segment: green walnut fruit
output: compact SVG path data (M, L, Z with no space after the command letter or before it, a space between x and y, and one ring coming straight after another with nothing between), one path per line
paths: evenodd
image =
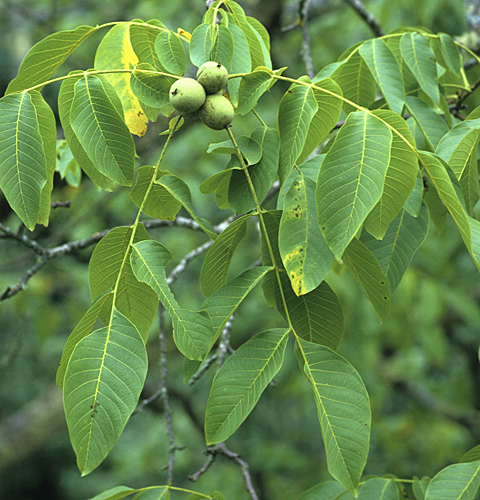
M205 89L195 79L189 78L181 78L172 84L170 88L169 95L170 104L177 110L182 113L192 113L201 108L205 101L206 97Z
M226 68L218 62L210 61L201 65L197 72L197 81L204 87L207 94L215 94L224 88L228 82L228 73Z
M212 129L219 130L226 128L232 121L234 117L234 109L230 101L225 96L218 94L213 94L211 95L207 95L204 105L199 109L199 116L203 123Z

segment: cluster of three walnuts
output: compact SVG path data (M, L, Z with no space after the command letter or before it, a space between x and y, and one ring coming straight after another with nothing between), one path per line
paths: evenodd
M228 81L228 73L225 67L218 62L209 61L200 66L197 72L197 79L187 78L181 78L171 85L169 96L171 105L184 116L194 117L197 116L209 127L216 130L220 130L226 128L232 121L234 117L234 109L231 103L223 94L223 90Z

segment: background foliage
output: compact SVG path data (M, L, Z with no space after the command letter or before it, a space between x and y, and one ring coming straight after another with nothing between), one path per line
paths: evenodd
M374 310L347 272L334 283L346 313L345 335L339 350L363 376L372 402L372 440L367 473L383 474L393 471L399 476L430 475L458 459L479 440L479 371L477 351L480 323L478 274L451 220L447 219L441 233L434 226L393 297L391 314L380 324ZM133 416L117 446L94 475L80 479L68 438L59 395L52 382L67 336L89 306L87 266L93 247L54 260L30 281L26 290L1 305L0 314L2 383L0 387L0 492L13 498L87 498L118 484L128 484L132 487L166 483L166 473L160 472L168 461L168 442L162 404L158 399ZM261 498L292 498L316 482L328 478L321 442L310 437L319 433L315 405L309 389L299 377L292 349L287 349L285 363L273 386L265 392L256 409L229 442L230 448L246 459ZM204 13L204 2L136 2L65 2L55 0L40 2L6 2L0 6L1 92L15 75L19 61L34 43L52 32L84 24L94 25L114 20L161 18L172 30L181 27L190 32ZM56 178L55 200L70 201L76 210L54 209L49 228L37 227L33 236L47 247L79 239L134 219L136 210L121 187L111 194L97 191L85 177L77 189ZM174 357L169 360L169 387L177 444L189 446L176 454L175 483L180 484L204 464L203 418L205 401L211 382L211 372L193 386L183 385L183 363ZM309 24L314 69L334 61L349 46L373 34L344 1L312 2ZM367 4L386 31L402 25L422 25L435 32L441 31L475 41L468 28L475 20L461 1L404 2L375 1ZM268 28L272 37L272 67L289 67L290 74L306 73L300 54L303 41L300 30L281 31L296 21L297 2L245 2L241 5ZM203 147L185 148L184 144L204 144L218 140L216 133L185 126L171 146L168 156L176 161L169 167L194 187L223 167L222 158L206 153ZM197 488L219 489L228 498L246 498L244 482L237 465L219 456L211 472L199 478ZM238 312L235 321L235 337L240 344L256 332L283 325L276 312L266 312L260 299L261 290L253 291L260 297ZM35 262L35 255L12 240L1 239L0 291L12 284ZM205 241L200 233L178 228L154 230L154 235L166 245L177 259ZM200 262L193 262L175 284L175 292L181 302L197 309L204 300L189 283L199 280ZM144 164L153 164L163 143L157 134L167 126L166 120L159 120L136 146ZM156 393L160 375L158 346L154 331L149 346L150 368L142 400ZM72 68L91 66L93 41L67 62ZM238 270L249 262L249 250L257 235L252 230L239 245ZM191 191L195 202L211 220L219 216L196 189ZM11 227L18 223L2 197L0 201L0 221ZM261 115L274 121L276 110L260 102ZM287 87L280 82L272 90L271 100L278 100ZM44 95L53 108L58 87L51 86ZM479 104L474 95L466 104L472 109Z

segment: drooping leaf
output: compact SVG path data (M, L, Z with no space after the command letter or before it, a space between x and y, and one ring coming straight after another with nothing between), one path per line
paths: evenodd
M361 242L354 237L345 251L343 258L345 263L357 281L364 290L373 306L381 321L390 313L391 295L387 279L379 263L372 252Z
M431 108L423 101L413 96L406 96L406 104L408 109L424 136L428 146L433 153L435 151L441 138L450 130L444 120Z
M172 319L175 343L182 354L191 360L202 360L209 351L213 335L211 320L207 315L181 308L173 295L167 282L165 267L171 257L170 252L158 242L149 240L137 243L133 246L131 262L136 278L153 289Z
M108 292L98 298L87 311L70 335L65 345L57 372L56 377L56 382L59 388L63 391L64 378L68 363L74 349L79 342L93 331L97 321L100 317L102 311L111 311L112 305L113 292Z
M228 358L216 375L214 379L207 404L205 422L205 434L207 444L215 444L224 441L233 434L248 416L255 406L264 390L282 366L284 353L287 341L288 329L271 329L257 335L238 348L233 355Z
M374 238L365 232L362 235L361 240L365 245L373 254L379 263L387 279L390 292L393 293L400 282L414 255L425 239L428 233L429 217L428 211L425 205L423 205L417 217L410 216L406 211L402 210L390 225L386 233L381 241Z
M344 251L364 221L368 214L380 200L390 159L390 150L392 142L392 133L383 122L365 112L350 113L323 161L318 177L316 194L318 222L325 239L336 258L341 258Z
M443 469L432 479L427 488L425 496L425 500L472 500L477 497L480 484L480 460L474 462L454 464Z
M48 226L51 204L51 193L53 189L53 181L56 165L56 139L57 133L54 113L38 91L30 91L31 99L36 112L38 123L38 128L43 144L43 153L45 160L47 180L42 189L40 198L39 213L37 223Z
M417 217L420 211L422 205L424 192L423 177L419 169L417 169L415 184L411 194L410 195L405 204L404 207L407 213L413 217Z
M166 220L174 220L182 205L167 189L159 185L154 182L149 192L147 199L145 201L145 196L148 188L152 182L152 178L155 174L157 168L149 166L144 166L137 169L138 176L135 184L130 192L130 198L138 207L142 206L143 213L151 217ZM170 174L166 170L159 173L162 175Z
M256 106L258 100L270 87L273 77L273 73L270 69L262 66L256 68L253 72L249 73L241 78L238 93L238 102L237 113L243 115L247 113Z
M130 84L133 92L140 101L148 106L162 108L162 113L168 116L173 112L173 108L169 103L169 91L171 86L175 80L167 76L155 74L153 66L147 63L138 64L131 74Z
M340 497L343 500L354 500L353 495L349 492L337 481L330 480L318 484L305 491L296 498L296 500L335 500Z
M289 88L280 101L278 115L278 122L280 137L280 157L279 172L280 184L282 184L289 175L293 167L303 150L311 121L318 109L318 105L312 85L305 85L295 83ZM308 77L301 77L300 80L306 83L312 83Z
M214 27L214 41L209 53L209 60L220 62L228 71L231 67L231 62L233 57L234 41L231 31L226 25L220 24L216 24Z
M416 477L414 477L414 481L412 487L413 492L416 500L425 500L425 496L428 485L429 484L431 480L429 477L425 476L420 479Z
M243 158L248 166L257 163L260 159L262 155L262 150L260 145L253 137L243 135L236 138L237 146L241 150ZM207 153L215 153L236 155L237 151L229 140L218 143L210 143L207 150Z
M0 144L0 187L11 207L29 230L33 230L39 217L42 190L47 182L47 160L45 156L44 143L40 130L40 125L34 100L30 94L25 92L5 96L0 99Z
M209 55L213 41L213 28L208 24L203 23L196 27L192 34L189 46L189 56L191 61L195 66L200 67L205 62L209 61Z
M333 254L326 244L317 222L317 218L315 198L315 183L302 175L298 175L286 195L279 230L279 250L294 292L298 296L303 295L317 288L329 271L333 262Z
M414 76L417 80L421 88L430 98L436 107L439 103L440 97L437 79L437 74L435 62L435 57L427 39L424 35L412 32L407 32L401 38L400 47L403 58Z
M167 29L164 24L157 20L151 20L146 23L138 23L132 22L130 26L130 41L133 49L138 59L138 64L148 64L156 70L159 71L165 71L164 67L161 63L159 58L155 50L155 42L157 37L161 31L166 31Z
M181 76L185 73L187 66L187 59L184 47L180 38L177 34L170 30L166 31L161 31L158 35L155 42L155 49L158 57L163 67L170 73Z
M75 83L75 92L70 111L70 120L72 128L82 147L98 171L109 178L122 185L128 186L132 184L134 175L135 146L131 135L116 107L109 97L109 93L113 91L107 81L101 79L96 76L87 75Z
M460 74L463 70L462 65L462 58L455 42L451 36L445 33L441 33L438 35L439 39L442 53L446 64L448 68L452 73L456 74Z
M405 100L405 95L403 77L399 65L395 56L383 40L379 38L368 40L360 46L359 53L368 66L389 106L391 110L401 116Z
M315 150L333 129L337 123L342 109L342 100L335 96L342 97L342 92L340 88L333 80L328 78L320 81L315 81L315 86L313 89L314 96L317 102L318 108L310 123L302 152L297 159L297 164L301 163Z
M77 463L82 475L88 474L100 464L115 444L123 431L128 419L136 406L145 380L147 369L147 357L144 342L134 325L114 308L110 324L95 331L81 340L76 346L70 358L64 378L64 408L71 441L77 457Z
M17 77L11 81L6 90L6 95L14 92L18 92L37 85L47 81L62 64L66 59L87 37L98 29L90 26L80 26L72 30L61 31L48 36L34 45L29 51L23 60L20 66Z
M415 143L407 124L402 117L388 110L376 110L372 113L396 130L392 133L392 143L390 161L386 174L384 188L381 198L367 217L365 221L365 228L378 239L382 238L390 224L405 204L415 185L418 168L418 159L415 152Z
M132 47L130 39L130 23L119 23L110 29L98 46L95 56L95 69L100 70L122 69L127 70L138 63L138 58ZM145 134L147 127L148 120L137 98L133 92L130 85L130 74L126 72L124 73L107 73L104 76L114 88L122 103L124 121L130 132L141 137Z
M90 292L93 300L112 289L116 290L115 305L116 309L130 320L136 327L144 339L146 339L156 313L158 302L156 295L149 287L136 278L131 267L130 258L133 243L144 240L149 240L149 236L143 225L139 224L132 241L132 229L128 227L117 227L111 230L96 246L89 263L89 280ZM106 324L109 318L110 310L100 313L100 319Z
M359 374L345 359L329 348L298 338L297 343L299 350L298 356L303 364L301 368L309 381L313 390L327 457L327 462L329 473L347 489L356 495L359 481L366 463L369 446L371 419L371 413L368 393Z
M236 248L246 233L246 223L252 214L246 214L230 224L217 238L206 254L202 267L200 279L200 284L203 292L206 297L210 296L227 282L227 275L233 254Z
M393 479L391 478L370 478L361 486L358 497L358 500L369 500L373 499L380 500L399 500L399 491Z
M104 189L111 191L115 183L110 179L98 171L96 167L91 160L75 134L71 125L71 109L75 93L75 83L83 77L83 72L71 73L71 78L64 80L60 88L58 100L60 120L63 128L64 134L73 156L83 170L92 180L96 185Z

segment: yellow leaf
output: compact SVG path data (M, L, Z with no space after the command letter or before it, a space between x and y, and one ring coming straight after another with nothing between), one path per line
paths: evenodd
M114 26L103 39L98 48L95 57L95 68L99 70L120 69L128 69L137 64L138 59L132 47L130 40L130 23L121 23ZM125 122L131 133L142 137L146 132L148 120L136 96L134 95L130 86L130 73L121 73L119 74L107 74L106 76L115 89L122 103Z
M191 34L185 30L181 29L183 28L179 28L178 27L177 32L180 36L183 36L186 40L190 41L191 39Z

